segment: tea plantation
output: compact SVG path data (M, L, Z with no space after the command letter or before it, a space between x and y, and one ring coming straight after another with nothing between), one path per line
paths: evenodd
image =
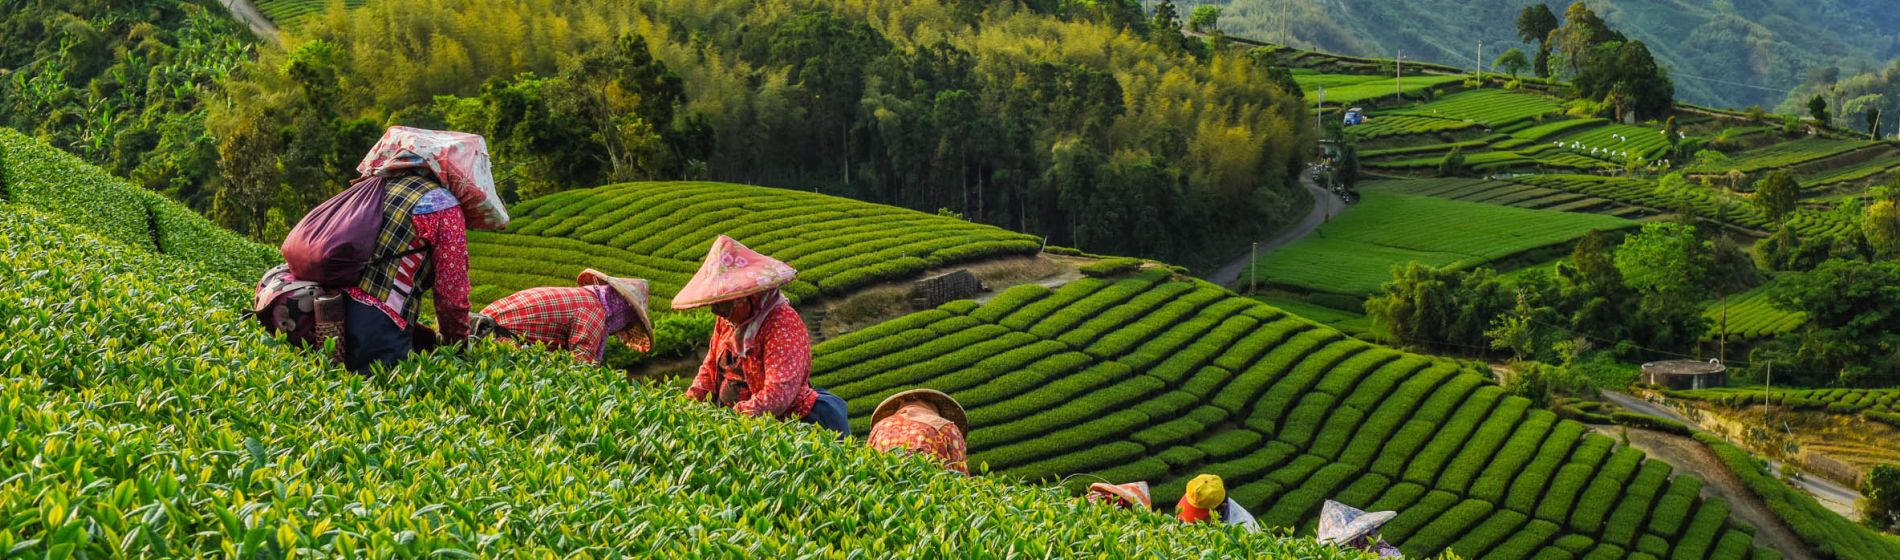
M1469 267L1574 240L1592 229L1612 230L1636 226L1636 222L1609 216L1524 209L1430 197L1368 191L1357 206L1330 221L1313 235L1259 258L1253 270L1262 286L1286 287L1306 291L1354 295L1373 293L1392 277L1392 267L1418 261L1434 266Z
M716 236L726 234L757 250L784 260L799 270L799 279L785 289L794 300L846 292L871 284L908 277L933 267L1000 256L1033 254L1041 250L1040 238L956 219L848 199L780 189L720 183L671 182L622 184L563 192L519 203L512 210L517 217L504 233L473 232L470 237L475 301L488 302L529 286L569 283L582 267L593 266L611 274L634 276L651 280L656 295L675 293L690 279Z
M231 281L187 257L153 255L137 244L94 233L99 223L76 211L71 226L34 207L11 202L0 206L0 379L0 548L10 557L83 558L122 557L687 557L1006 556L1346 558L1335 548L1087 505L1061 491L951 476L922 461L881 454L797 424L755 420L686 401L674 390L626 384L616 372L578 366L562 355L493 345L417 357L392 371L355 376L266 337L241 314L249 301L248 284Z
M1223 475L1231 495L1266 523L1312 533L1323 499L1401 512L1383 533L1411 557L1451 550L1467 558L1778 558L1772 551L1751 548L1752 529L1730 518L1725 501L1698 499L1701 482L1633 450L1511 396L1463 365L1375 346L1202 282L1177 280L1153 269L1120 279L1084 279L1054 290L1038 286L1013 287L985 305L959 301L831 340L817 347L813 381L847 399L859 433L866 429L864 414L894 391L921 385L953 393L970 409L972 463L1006 476L1045 481L1085 472L1114 481L1147 480L1155 484L1157 503L1171 503L1183 493L1186 480L1201 471Z
M293 25L300 19L308 16L324 14L331 3L340 3L348 7L355 7L363 5L368 0L257 0L255 3L259 11L281 27Z

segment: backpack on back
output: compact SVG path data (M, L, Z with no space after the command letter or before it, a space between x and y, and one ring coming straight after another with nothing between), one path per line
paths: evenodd
M325 288L340 289L356 286L373 259L382 225L384 197L383 177L371 177L356 182L349 188L314 208L290 231L281 248L290 274L300 281L309 282Z

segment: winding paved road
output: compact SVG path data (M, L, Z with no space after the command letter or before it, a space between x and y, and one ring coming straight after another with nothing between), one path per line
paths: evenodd
M1858 491L1817 476L1801 476L1792 481L1796 487L1816 498L1819 503L1828 509L1848 519L1855 519L1857 515L1855 504L1862 498ZM1624 393L1613 391L1604 391L1603 396L1613 404L1634 412L1667 418L1692 426L1700 426L1670 408ZM1781 467L1780 462L1769 460L1769 465L1772 472L1779 475Z
M1312 209L1302 221L1283 231L1273 238L1259 242L1258 252L1263 255L1299 240L1316 230L1327 222L1331 216L1336 215L1346 208L1344 201L1329 191L1319 186L1313 178L1314 168L1309 168L1301 173L1301 183L1309 191L1315 202ZM1222 286L1233 287L1250 265L1253 253L1252 249L1207 275L1204 279Z

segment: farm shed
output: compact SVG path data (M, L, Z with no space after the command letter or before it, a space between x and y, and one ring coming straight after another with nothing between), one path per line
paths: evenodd
M1717 361L1672 360L1646 363L1642 367L1643 378L1646 383L1675 390L1685 390L1724 387L1727 381L1726 366Z

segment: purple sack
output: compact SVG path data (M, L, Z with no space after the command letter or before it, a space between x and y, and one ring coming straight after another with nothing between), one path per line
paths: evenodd
M294 277L326 288L337 289L357 286L373 257L382 225L382 209L384 201L383 178L371 177L357 182L347 189L313 209L292 229L280 249Z

